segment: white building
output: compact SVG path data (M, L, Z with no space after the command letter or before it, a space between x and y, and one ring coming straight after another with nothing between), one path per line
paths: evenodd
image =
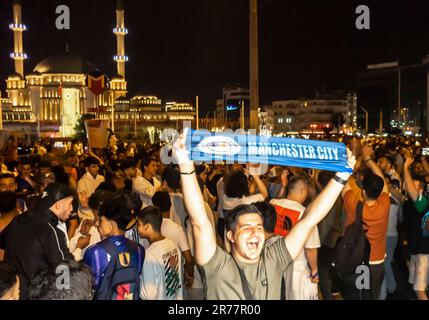
M329 94L322 94L316 93L316 97L309 99L285 100L273 101L271 109L274 114L274 133L287 132L303 132L320 131L328 126L332 128L337 128L339 122L341 127L345 126L355 128L357 124L357 96L353 93L347 93L338 92Z

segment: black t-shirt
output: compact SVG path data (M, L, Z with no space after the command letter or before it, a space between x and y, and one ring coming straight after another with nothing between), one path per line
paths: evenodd
M429 254L429 237L423 237L422 223L422 219L426 212L419 213L411 200L407 200L404 204L404 221L406 229L408 243L412 255L423 254Z

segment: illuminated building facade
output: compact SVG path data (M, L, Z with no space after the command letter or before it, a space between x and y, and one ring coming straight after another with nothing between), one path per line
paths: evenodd
M101 94L95 95L88 87L89 76L101 72L92 64L87 62L79 55L69 52L48 57L37 64L32 73L25 75L24 70L24 61L27 57L23 49L22 33L27 29L22 20L22 7L19 0L13 0L13 22L9 26L14 35L14 50L10 57L14 60L15 72L6 79L6 90L7 96L1 98L0 113L4 130L13 132L21 136L36 137L71 137L74 133L74 128L82 114L93 114L98 118L111 120L111 127L118 135L141 132L149 125L160 127L176 126L178 120L193 120L195 116L194 106L187 104L163 104L160 98L139 94L128 97L125 65L128 60L125 50L125 38L128 33L125 23L125 14L122 1L118 0L116 10L116 25L113 30L117 43L117 51L113 59L117 66L117 74L108 79Z
M340 127L340 131L347 127L349 132L357 127L357 96L353 93L336 92L334 93L325 93L321 94L317 93L315 97L310 99L284 100L273 102L271 109L274 114L274 133L289 132L300 132L321 131L328 126L333 129Z

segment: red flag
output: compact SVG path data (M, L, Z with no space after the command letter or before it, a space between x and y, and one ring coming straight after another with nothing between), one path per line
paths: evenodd
M88 76L88 89L96 95L100 95L103 91L105 87L105 76L103 75L96 77L89 75Z

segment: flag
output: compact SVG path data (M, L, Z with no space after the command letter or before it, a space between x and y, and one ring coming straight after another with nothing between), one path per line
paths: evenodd
M106 86L106 76L99 72L97 72L92 74L88 74L87 79L87 88L97 96L101 94L104 90Z

